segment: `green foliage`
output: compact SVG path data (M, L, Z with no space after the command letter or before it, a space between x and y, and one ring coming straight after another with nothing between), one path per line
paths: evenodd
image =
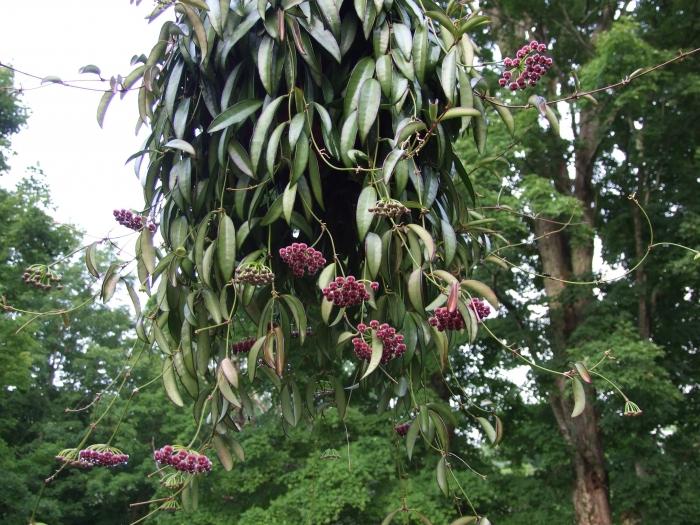
M4 68L0 68L0 175L9 168L8 159L11 135L17 133L26 121L27 117L26 110L21 105L19 97L13 90L14 86L14 77L12 72Z

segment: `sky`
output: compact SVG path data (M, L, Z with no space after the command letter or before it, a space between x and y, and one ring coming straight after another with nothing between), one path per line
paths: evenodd
M28 166L40 166L45 173L56 209L53 214L57 221L71 223L83 229L89 238L124 232L114 221L112 210L116 208L143 209L142 191L131 164L125 166L126 159L140 148L143 138L134 134L138 113L135 93L128 94L124 99L114 98L107 112L103 130L97 125L96 110L101 94L47 83L43 88L26 90L20 98L30 115L26 126L10 140L16 155L10 159L11 171L0 178L0 185L9 189L25 174ZM0 62L42 77L57 76L63 80L97 79L96 75L79 75L79 67L95 63L106 78L119 74L125 76L131 71L130 60L134 54L148 53L156 40L163 17L148 25L145 16L152 10L153 2L145 0L138 6L130 5L129 0L61 0L41 0L30 2L3 2L0 18ZM32 88L40 85L40 81L18 74L15 79L16 87ZM87 82L80 85L99 87L104 85L98 82Z

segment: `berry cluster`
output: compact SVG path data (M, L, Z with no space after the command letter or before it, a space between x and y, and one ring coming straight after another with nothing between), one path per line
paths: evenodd
M129 458L128 454L123 454L120 450L102 445L93 445L85 449L80 450L79 455L79 460L89 463L94 466L99 466L112 467L127 463Z
M534 86L537 82L549 69L553 64L552 58L545 55L546 45L534 40L517 51L516 58L505 57L504 64L506 68L498 82L501 87L508 86L511 91L515 91L519 89L524 89L528 86Z
M394 358L399 357L404 354L406 350L406 346L404 342L404 335L396 333L396 329L385 323L379 324L378 320L371 320L368 327L365 323L358 324L357 328L360 335L352 339L355 353L359 359L370 360L372 353L371 346L365 339L365 334L371 330L376 331L376 336L382 343L382 357L381 362L384 364Z
M266 285L271 283L274 279L274 275L270 268L260 263L254 263L252 264L246 264L238 267L235 272L235 281L238 283L256 285Z
M374 207L368 209L369 212L379 216L383 216L391 218L397 218L404 214L409 214L410 210L400 202L392 199L387 201L378 201Z
M157 226L150 218L146 218L140 215L135 214L129 210L122 209L120 210L114 210L113 215L119 224L135 231L140 231L146 226L150 232L155 232Z
M370 299L370 296L365 287L362 281L358 281L353 275L346 277L338 276L322 290L324 297L338 307L345 307L359 304ZM377 291L379 287L379 282L372 282L370 285L373 291Z
M181 447L169 445L165 445L161 449L154 451L154 458L159 464L163 464L171 466L179 471L194 474L210 471L212 466L211 460L205 455Z
M406 436L410 428L411 424L411 422L406 422L395 425L394 430L399 436Z
M472 298L468 306L475 314L479 322L483 321L484 319L488 317L491 312L491 308L486 302L476 298Z
M295 277L303 277L307 273L310 275L317 273L319 269L323 267L327 262L320 251L308 246L304 243L294 243L291 245L280 249L279 252L281 259L290 266Z
M436 327L439 331L452 330L462 330L465 326L465 322L461 314L457 309L450 313L447 307L443 307L435 309L435 315L429 318L429 325Z
M24 283L45 291L51 290L54 286L53 283L58 283L62 280L61 276L54 272L47 265L33 265L26 268L22 275L22 279ZM58 291L59 290L63 289L63 285L59 284L55 286Z
M232 344L231 350L235 354L247 353L252 347L256 341L256 337L251 337L239 341Z

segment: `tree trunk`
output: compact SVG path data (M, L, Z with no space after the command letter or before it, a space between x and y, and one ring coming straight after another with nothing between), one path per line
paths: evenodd
M592 178L595 156L600 140L600 116L594 108L581 110L575 156L576 177L569 193L579 199L583 212L583 222L589 229L589 236L583 241L579 235L574 243L566 232L561 230L558 224L542 219L535 220L535 229L543 272L552 278L545 278L544 283L550 309L551 347L556 360L565 363L570 361L568 354L569 339L574 330L585 320L585 308L592 298L591 293L573 300L563 298L562 294L568 286L563 280L585 280L592 274L595 206ZM595 391L589 384L585 386L587 401L584 412L575 418L571 418L572 406L569 382L564 376L558 376L549 399L562 436L572 449L572 464L575 477L572 498L578 525L612 525L612 515L609 499L608 480L597 416L594 409Z

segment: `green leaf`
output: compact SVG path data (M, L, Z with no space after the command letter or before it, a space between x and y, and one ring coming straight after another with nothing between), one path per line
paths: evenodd
M453 36L457 37L457 30L454 25L451 19L443 12L435 10L425 11L425 15L437 22L450 32Z
M236 255L236 235L234 223L230 217L223 212L219 221L216 252L219 268L225 282L229 281L233 273Z
M312 15L310 22L299 18L299 22L316 41L340 64L341 60L341 54L338 42L331 32L326 29L320 19Z
M119 271L119 265L113 262L110 266L104 276L104 277L101 289L101 296L103 303L107 303L111 299L115 292L117 284L120 278Z
M344 114L346 117L357 108L359 102L360 92L360 88L366 79L372 78L375 68L375 61L370 57L365 57L358 62L354 68L349 78L344 101Z
M582 383L578 377L572 377L572 385L574 400L574 406L571 415L572 418L579 416L584 410L586 404L586 400L585 391Z
M391 100L393 71L392 60L389 55L383 55L377 58L375 67L376 71L376 76L379 82L383 95L387 98Z
M212 438L212 443L216 452L218 458L225 471L231 471L233 467L233 459L230 452L223 439L220 436L216 435Z
M447 469L446 464L446 460L444 456L440 458L440 459L437 465L436 472L436 477L438 485L441 490L445 496L449 496L449 486L447 481L446 472Z
M189 154L193 157L195 157L196 153L192 145L188 142L181 139L173 139L166 143L164 147L177 149Z
M206 308L216 324L220 324L222 322L223 318L220 307L220 304L215 294L211 290L205 289L202 292Z
M276 55L275 44L273 39L266 35L259 44L257 55L257 63L260 79L264 87L268 94L273 95L276 87L275 76Z
M481 117L481 113L477 110L473 108L461 107L456 107L448 109L444 112L439 121L447 120L452 118L473 117Z
M268 131L271 125L280 104L288 95L283 95L273 100L264 108L256 122L251 141L250 154L253 171L257 171Z
M405 58L410 59L411 55L413 43L412 35L410 29L405 25L401 23L394 23L392 26L392 31L394 39L399 49Z
M390 525L392 522L395 516L403 509L399 508L389 513L384 519L381 524L382 525Z
M97 278L101 277L97 268L96 258L96 254L97 242L95 242L86 247L85 258L85 263L88 270L90 274ZM143 237L143 231L147 230L145 228L142 232L141 236Z
M338 413L338 416L341 421L345 419L346 409L346 398L344 389L341 381L338 377L333 377L332 382L334 386L335 394L335 401Z
M397 164L405 154L405 150L401 149L394 149L386 157L382 168L384 184L389 185L392 176L395 168Z
M410 275L407 283L409 299L414 309L419 313L423 313L424 311L422 285L423 270L419 266Z
M429 46L427 25L419 24L415 31L413 36L412 53L415 74L417 79L420 84L424 84L426 75L429 53Z
M418 236L423 242L428 253L428 259L431 260L434 258L436 250L435 244L433 239L429 232L426 229L419 225L411 223L406 226L418 235Z
M340 148L341 158L346 167L352 167L354 164L353 160L350 158L349 153L353 148L355 143L358 129L358 115L357 111L353 111L346 119L341 129L340 142Z
M381 96L381 86L377 80L370 78L365 81L362 85L358 105L358 125L361 141L365 142L368 134L376 120L380 104Z
M456 84L456 58L457 48L453 47L447 54L443 60L440 78L440 82L443 90L445 93L447 101L451 104L454 100L454 95Z
M97 119L98 125L102 128L103 126L105 115L108 107L115 94L112 90L105 92L102 96L98 105L97 112Z
M418 419L415 419L409 428L406 438L406 444L408 459L411 460L412 455L415 444L419 431L419 424Z
M592 383L592 380L589 372L586 366L581 362L576 362L574 365L581 378L582 379L587 383Z
M441 222L444 247L444 260L445 266L449 266L452 262L456 253L456 246L457 240L455 231L449 222L443 219Z
M425 123L421 121L410 121L400 128L397 132L395 140L395 144L400 146L402 143L414 134L420 131L427 129L427 127Z
M450 523L450 525L468 525L477 521L477 517L473 516L464 516L457 519Z
M303 345L305 340L307 328L307 318L303 304L297 297L289 294L285 294L281 296L291 311L299 334L301 344Z
M514 119L509 109L502 104L504 103L494 98L492 104L494 108L495 108L512 137L514 135L515 127Z
M206 31L196 11L182 3L176 5L176 10L184 13L193 29L195 34L195 36L201 51L201 61L204 62L208 52L208 44L206 35Z
M490 442L493 444L496 442L497 436L496 431L490 422L486 418L482 417L477 417L477 419L481 425L485 432Z
M287 385L284 385L280 393L280 397L282 413L285 419L290 426L296 426L296 421L292 403L293 403L292 399L291 394Z
M369 363L365 372L360 379L361 380L365 378L371 374L380 364L383 353L383 344L381 340L377 337L376 331L372 331L372 341L371 346L372 350L371 357Z
M273 175L275 162L282 135L288 123L284 122L277 126L270 136L267 146L266 156L265 160L266 164L266 168L269 175Z
M252 169L252 164L247 152L240 143L238 143L235 139L231 139L227 148L229 156L234 165L247 177L256 178Z
M490 287L483 282L469 279L469 280L461 280L461 286L485 298L491 305L494 309L498 309L499 305L499 302L496 295Z
M234 388L238 388L239 380L237 371L230 358L226 357L221 361L220 367L223 374L226 379Z
M226 128L232 125L240 123L257 111L262 105L262 101L254 99L248 99L236 103L220 113L211 123L208 129L208 133L213 133Z
M333 34L336 38L340 38L341 26L341 22L339 10L339 5L333 0L316 0L317 5Z
M356 212L356 220L358 231L358 239L361 243L363 241L371 225L374 215L368 210L375 205L377 198L377 193L373 186L366 186L359 195Z
M382 258L382 243L381 238L376 234L370 231L365 238L365 251L367 263L367 267L369 272L369 278L374 279L378 273Z
M560 136L560 129L558 119L555 113L550 106L546 106L545 113L545 117L550 122L551 128L555 135Z
M290 181L287 185L284 191L282 199L282 205L284 217L288 224L292 223L291 222L291 218L293 209L296 199L297 188L297 184L292 185Z
M327 287L330 282L334 279L336 275L335 270L335 263L331 263L323 269L319 275L318 281L318 285L320 289Z
M263 346L268 344L268 335L263 335L256 340L248 354L248 358L247 363L249 379L251 382L254 380L257 367L257 360L261 349L263 349Z
M178 407L183 407L184 403L176 383L173 360L172 357L167 357L163 362L162 378L167 397Z

